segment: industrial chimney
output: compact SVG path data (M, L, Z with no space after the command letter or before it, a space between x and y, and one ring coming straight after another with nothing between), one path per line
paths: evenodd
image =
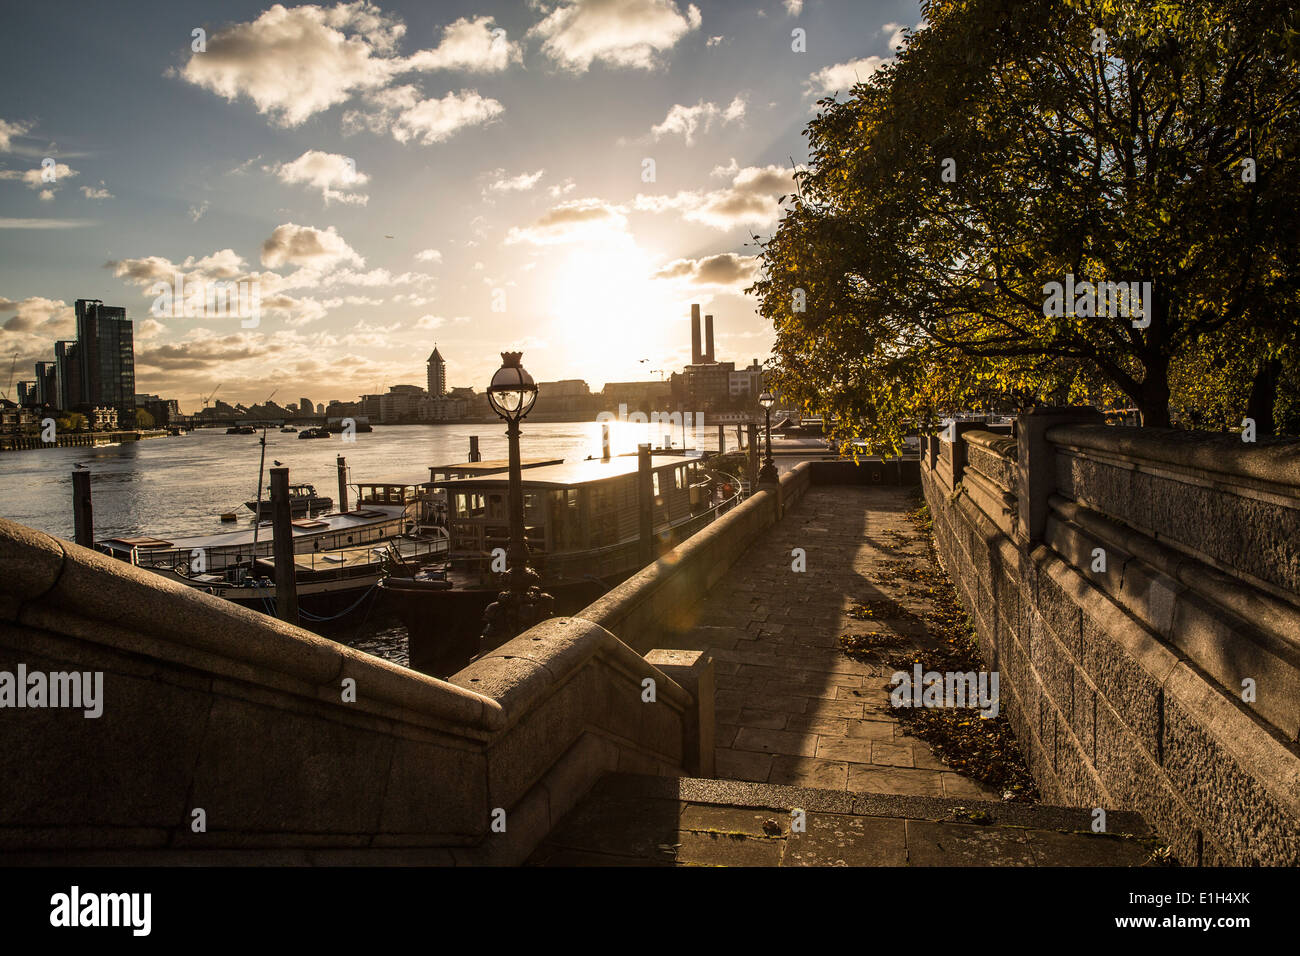
M704 363L715 363L714 348L713 325L713 315L705 315L705 340Z
M700 312L700 306L694 303L691 307L692 337L692 365L697 365L702 364L701 339Z

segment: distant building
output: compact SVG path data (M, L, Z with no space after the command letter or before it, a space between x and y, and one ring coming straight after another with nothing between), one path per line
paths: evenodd
M538 392L534 411L542 416L565 415L578 415L584 417L594 412L594 402L588 384L583 380L561 380L552 382L537 382Z
M57 392L57 365L53 362L36 362L34 366L36 392L35 399L37 407L60 407Z
M57 341L55 345L55 359L57 382L57 404L62 409L70 410L75 409L84 403L80 354L78 343L74 341Z
M671 383L662 381L641 381L637 382L607 382L600 395L602 410L616 411L622 403L631 411L644 411L671 410L673 397Z
M110 406L94 407L86 413L92 429L99 430L113 430L119 428L119 420L116 408Z
M427 361L427 392L430 398L436 399L443 397L446 393L446 363L436 346Z
M763 370L756 357L749 367L731 372L729 378L729 395L733 402L742 403L756 403L763 388Z
M174 399L164 399L156 395L146 394L138 394L134 396L135 408L147 411L156 426L163 427L180 418L178 401Z
M308 397L300 397L298 405L298 411L302 414L309 415L315 413L315 406Z
M130 427L134 422L133 397L135 393L135 381L132 322L127 318L125 308L105 306L102 301L78 299L75 303L78 348L81 370L82 403L91 406L110 406L118 411L118 424Z
M18 404L20 407L27 408L35 407L36 403L36 383L33 381L20 381L16 383Z
M390 387L389 392L381 396L378 419L382 423L393 423L418 420L418 404L426 394L424 390L418 386L408 385L396 385Z

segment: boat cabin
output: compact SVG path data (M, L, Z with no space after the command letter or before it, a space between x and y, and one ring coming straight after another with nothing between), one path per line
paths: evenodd
M509 465L508 458L437 466L433 466L429 468L431 482L440 482L468 478L480 477L495 473L508 473ZM564 458L528 458L521 460L521 469L527 469L562 464Z
M633 542L639 538L638 486L638 456L626 456L541 465L524 470L522 477L525 529L530 552L540 555L592 550ZM504 471L486 475L447 480L436 483L448 494L450 553L470 558L490 555L494 549L509 547L509 477ZM649 474L655 531L661 532L692 519L707 502L700 493L706 481L703 461L674 455L652 455Z

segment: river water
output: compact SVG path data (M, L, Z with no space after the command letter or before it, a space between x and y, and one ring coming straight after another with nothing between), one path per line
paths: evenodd
M251 522L253 514L243 503L256 497L260 449L258 435L226 435L223 429L201 429L184 435L96 447L51 448L0 454L0 516L66 539L73 538L72 471L79 462L91 470L95 539L150 533L161 537L227 531ZM350 481L399 480L413 483L428 478L428 467L467 461L470 436L477 435L483 459L506 458L508 453L504 423L380 426L347 442L341 439L299 440L296 434L267 430L266 469L278 461L288 468L291 483L313 483L320 494L337 498L336 455L346 457ZM566 423L525 423L521 438L521 456L578 459L601 454L601 425L593 421ZM400 664L406 665L405 631L399 623L372 609L360 621L347 619L321 633ZM668 436L666 426L616 422L610 424L612 453L634 452L639 442L663 443ZM716 425L687 430L687 446L714 450L718 446ZM219 521L223 511L239 514L239 526ZM679 448L683 438L679 427L671 438ZM729 427L728 444L735 445L735 427Z

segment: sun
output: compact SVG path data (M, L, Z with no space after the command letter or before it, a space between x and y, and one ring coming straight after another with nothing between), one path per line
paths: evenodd
M670 348L669 332L680 306L665 282L654 279L654 261L632 243L623 242L571 251L557 268L549 290L552 324L549 340L573 352L575 358L588 365L595 380L624 374L644 358L654 359ZM600 362L609 362L609 369L599 368Z

